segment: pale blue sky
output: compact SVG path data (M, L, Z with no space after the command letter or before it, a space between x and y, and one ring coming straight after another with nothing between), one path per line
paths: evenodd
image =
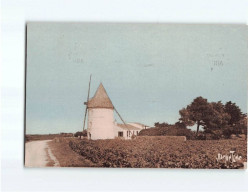
M164 122L173 123L177 121L179 117L178 111L190 103L196 96L202 96L210 101L220 101L225 102L230 100L238 104L242 111L247 112L247 74L248 40L247 27L242 25L202 25L158 24L143 24L85 23L28 23L27 38L27 55L26 130L27 134L37 134L67 132L74 132L82 130L85 106L82 102L86 101L89 77L92 72L91 98L94 94L98 86L102 82L114 105L127 122L137 122L152 125L156 122Z

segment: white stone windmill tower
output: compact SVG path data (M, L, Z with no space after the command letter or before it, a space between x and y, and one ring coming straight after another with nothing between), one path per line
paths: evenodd
M122 118L113 105L105 89L101 82L95 94L92 98L89 99L91 76L90 78L88 94L87 102L85 102L86 108L85 113L84 124L83 128L84 130L87 113L88 110L87 132L87 135L88 139L96 140L99 139L113 139L116 137L116 133L114 129L114 109L118 115L127 128L129 130L126 124Z

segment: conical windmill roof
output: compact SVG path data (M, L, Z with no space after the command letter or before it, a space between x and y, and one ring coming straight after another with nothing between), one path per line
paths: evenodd
M114 107L105 89L102 84L103 83L101 83L98 88L94 96L89 100L87 106L88 104L88 108L105 108L114 109Z

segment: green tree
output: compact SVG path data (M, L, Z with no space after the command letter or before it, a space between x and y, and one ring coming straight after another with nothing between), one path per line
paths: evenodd
M240 121L235 124L235 126L233 126L233 133L238 134L245 134L247 138L247 114L242 114L241 117Z
M208 103L207 99L200 97L196 97L191 104L184 108L179 111L181 117L178 121L182 124L184 124L187 126L197 125L197 131L196 135L198 135L199 129L201 125L204 129L204 133L209 133L213 135L217 139L223 135L227 138L231 136L234 133L238 134L243 133L247 133L247 115L243 114L238 106L230 101L223 105L221 101Z
M159 128L164 127L170 126L168 125L170 124L163 122L163 123L155 122L154 125L156 127L161 127Z
M74 134L74 137L76 137L80 136L81 139L81 136L86 137L87 135L87 130L82 130L84 131L79 131Z
M179 121L175 123L175 127L181 128L182 129L186 129L187 127L185 123L180 121Z
M244 133L247 139L247 114L243 114L242 118L240 122L241 130L242 128L241 133L242 131L243 135Z
M74 136L75 137L82 136L83 133L80 131L79 131L75 133Z
M201 97L196 97L191 104L179 111L181 117L179 120L183 122L188 126L191 126L195 124L197 125L197 134L198 134L200 126L202 126L204 129L206 126L206 121L210 121L211 115L213 114L213 110L212 107L205 98Z
M180 110L179 113L181 117L179 120L179 123L182 123L186 125L184 126L192 126L196 123L194 121L190 119L191 117L190 118L191 113L190 113L189 109L184 108Z
M226 103L224 108L226 113L228 113L230 116L230 118L228 122L229 125L234 126L238 124L239 122L243 117L243 115L240 109L236 104L231 102L232 101L230 101Z
M211 102L210 104L211 114L206 117L205 120L205 129L211 132L212 130L224 128L228 125L228 121L230 120L230 116L229 114L225 112L225 108L221 101L217 101L219 102Z

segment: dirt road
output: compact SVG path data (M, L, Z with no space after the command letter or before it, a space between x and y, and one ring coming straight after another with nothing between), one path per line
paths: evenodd
M40 141L35 141L27 142L25 145L25 166L28 167L36 167L59 166L59 163L53 154L51 150L48 145L48 142L52 141L50 140L42 140Z

